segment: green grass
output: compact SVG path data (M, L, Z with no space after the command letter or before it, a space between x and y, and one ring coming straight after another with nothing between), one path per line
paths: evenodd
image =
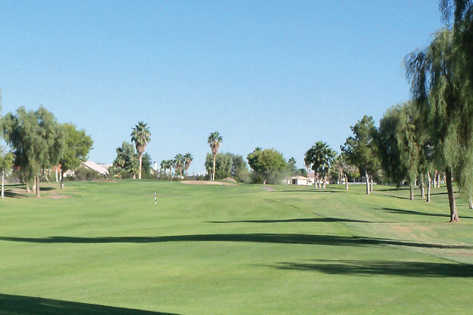
M309 187L273 186L274 191L266 191L261 185L211 186L146 181L140 182L125 181L114 183L68 183L64 193L69 199L49 198L58 194L53 190L45 191L40 201L15 194L0 203L0 314L148 314L162 312L185 314L315 314L331 313L382 314L415 314L470 313L473 306L470 289L473 285L473 213L466 208L464 201L459 201L461 224L448 224L448 206L445 191L434 191L432 204L407 200L408 191L379 186L371 196L363 195L364 185L354 185L348 194L341 186L330 186L325 192L315 191ZM153 205L153 191L159 192L159 206Z

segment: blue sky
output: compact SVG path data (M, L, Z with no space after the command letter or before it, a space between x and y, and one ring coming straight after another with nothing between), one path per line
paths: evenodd
M196 157L190 172L202 172L209 133L216 130L223 135L222 152L233 152L245 156L257 146L277 149L287 158L294 156L299 166L303 167L303 154L317 140L327 141L336 151L350 133L350 126L365 114L371 115L378 121L387 108L410 98L402 64L403 57L412 50L424 47L442 24L436 0L359 1L209 1L8 1L2 1L0 25L0 87L3 91L3 112L14 111L19 105L34 109L41 104L54 113L60 122L71 122L92 136L95 145L89 157L96 162L113 162L116 147L129 138L131 128L141 119L151 126L152 138L148 151L154 160L170 159L177 153L191 152Z

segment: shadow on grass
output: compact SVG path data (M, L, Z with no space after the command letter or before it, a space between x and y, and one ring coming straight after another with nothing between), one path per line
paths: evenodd
M371 275L394 275L412 277L473 277L473 265L469 264L438 263L424 262L388 261L368 261L346 260L317 260L317 263L301 263L283 262L273 267L284 270L291 270L314 271L322 272L328 274L336 274Z
M64 301L58 300L34 297L15 295L0 294L0 314L30 315L53 315L76 314L82 314L89 315L96 314L119 315L145 315L172 314L170 313L165 313L114 307L91 304Z
M291 189L287 189L285 190L274 190L274 192L281 192L300 193L337 193L344 192L344 190L332 190L334 189L328 190L327 189L325 190L320 189L314 190L316 189L310 190L303 190Z
M177 242L244 242L267 243L298 244L335 246L381 246L392 245L423 248L460 249L473 249L473 246L433 244L397 240L382 238L360 237L325 235L297 234L278 234L256 233L248 234L212 234L190 235L162 236L147 237L143 236L101 237L77 237L57 236L42 238L12 237L0 237L0 241L39 243L73 243L84 244L107 243L154 243Z
M5 190L5 197L10 198L27 198L28 196L29 195L25 192L26 193L20 193L16 191L9 190Z
M387 191L407 191L409 190L408 186L407 188L405 187L400 187L398 188L379 188L375 190L382 192Z
M325 217L327 218L303 218L291 219L269 220L247 220L225 221L209 221L206 223L219 223L217 224L224 223L280 223L303 222L318 222L323 223L344 222L367 223L371 223L370 221L358 220L351 219L335 218Z
M56 190L56 188L54 187L40 187L40 191L47 191Z
M446 217L451 217L447 214L441 214L425 212L411 210L407 210L391 208L381 208L378 210L381 210L392 213L397 214L403 214L418 215L427 216ZM460 219L466 218L467 219L473 219L473 217L467 216L460 216Z

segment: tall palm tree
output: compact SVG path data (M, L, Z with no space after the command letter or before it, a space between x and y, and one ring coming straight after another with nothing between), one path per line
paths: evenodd
M131 138L132 142L134 142L138 153L139 163L139 167L138 178L141 179L142 167L142 157L148 143L150 142L151 138L151 133L147 124L141 121L133 128L132 129Z
M218 131L215 131L210 134L208 138L208 143L210 146L211 151L213 156L213 166L212 179L210 180L214 181L215 179L216 160L216 156L218 152L221 142L222 144L223 139L221 135L220 135Z
M192 153L188 153L184 154L184 169L187 173L187 171L189 168L193 160L193 158L191 154Z

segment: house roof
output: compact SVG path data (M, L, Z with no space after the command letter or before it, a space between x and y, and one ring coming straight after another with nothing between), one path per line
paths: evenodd
M103 165L101 165L89 160L89 161L84 162L81 164L88 168L93 170L100 174L105 176L109 174L108 169Z

